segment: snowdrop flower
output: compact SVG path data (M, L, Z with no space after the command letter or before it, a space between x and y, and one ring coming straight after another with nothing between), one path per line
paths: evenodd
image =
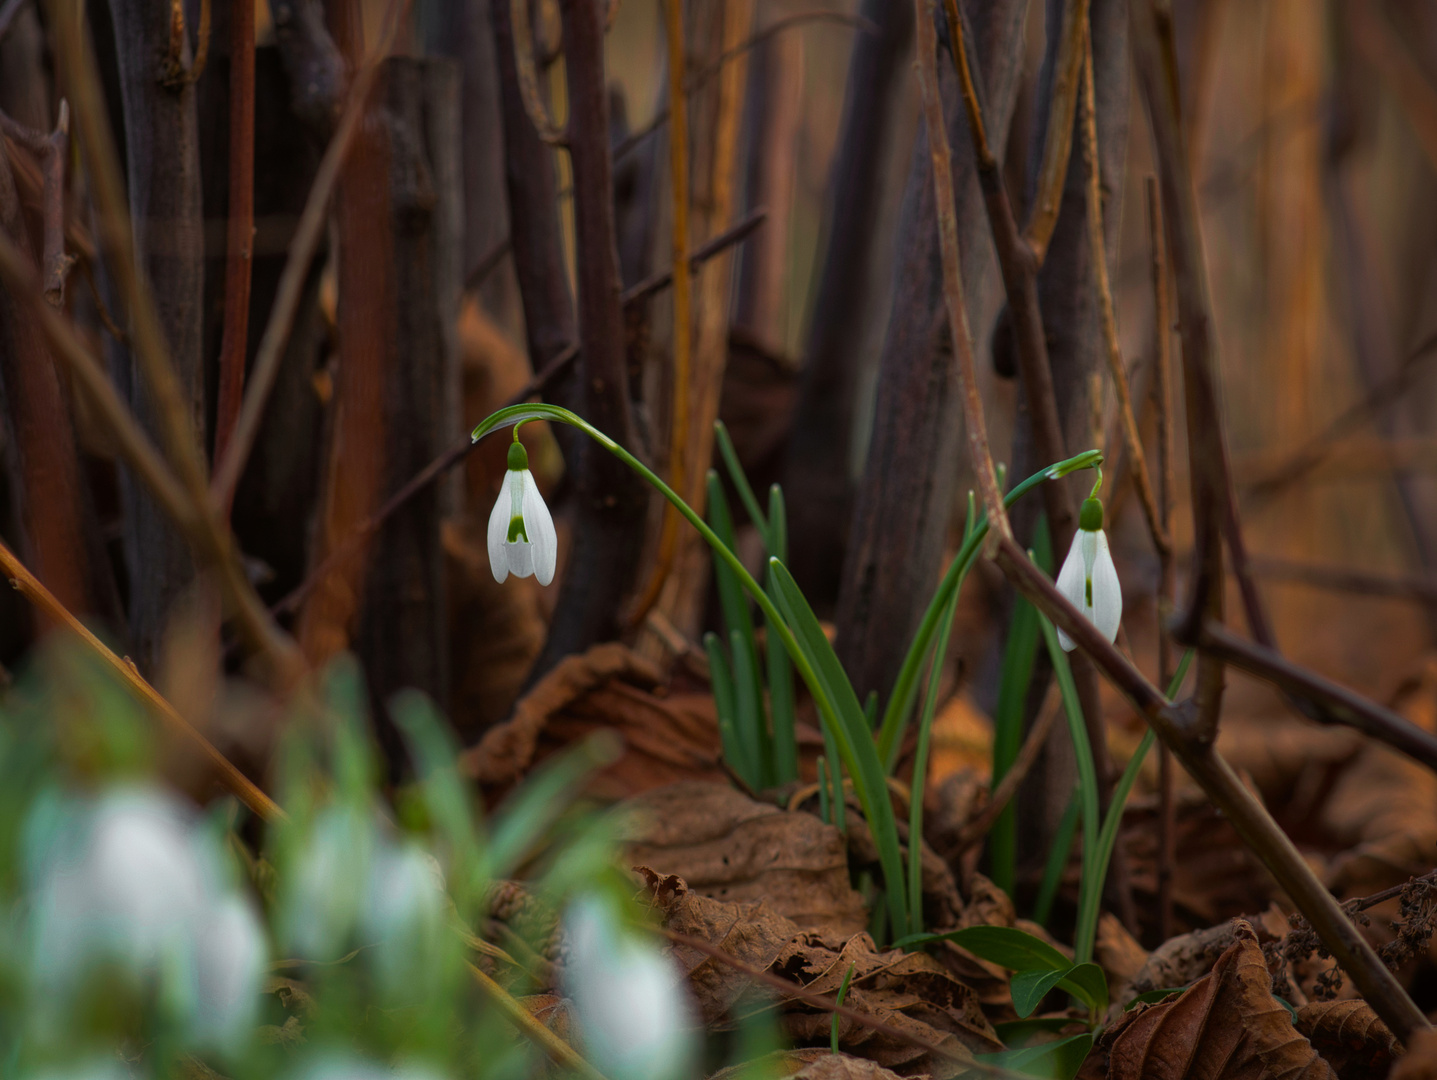
M38 996L61 1015L73 996L85 993L95 964L114 964L134 988L155 986L159 1002L179 1023L185 1039L193 1045L228 1046L248 1033L257 1011L267 946L254 906L225 882L223 852L189 807L162 791L143 788L116 788L93 800L63 800L37 806L28 825L30 848L31 966Z
M508 453L508 466L498 499L489 519L487 540L492 572L501 584L511 572L518 577L535 576L541 585L548 585L554 577L557 554L557 538L551 515L529 470L527 452L518 439L518 426Z
M1057 589L1093 623L1109 642L1115 639L1121 619L1122 597L1120 584L1103 527L1103 504L1097 497L1091 497L1083 503L1079 528L1075 534L1071 548L1057 579ZM1063 650L1071 652L1076 643L1058 627L1058 639Z
M672 958L624 926L608 900L593 894L576 899L565 914L564 925L569 948L563 980L586 1046L598 1070L617 1080L664 1080L692 1075L695 1058L693 1011L679 971Z
M394 1068L384 1066L343 1053L328 1053L314 1058L297 1072L289 1074L292 1080L441 1080L440 1075L422 1066L404 1065Z

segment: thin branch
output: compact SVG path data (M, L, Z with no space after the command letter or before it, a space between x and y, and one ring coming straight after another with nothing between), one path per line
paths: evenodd
M193 726L128 663L108 648L61 604L28 570L4 543L0 541L0 569L13 587L57 624L63 625L74 634L102 661L113 671L139 702L153 710L170 730L195 747L207 758L228 790L265 822L272 823L284 820L286 816L281 808L251 781Z
M1090 250L1094 271L1106 354L1118 405L1120 421L1134 482L1155 548L1160 556L1171 551L1171 539L1159 512L1133 408L1126 364L1123 359L1108 271L1105 247L1092 49L1090 40L1085 35L1083 62L1083 145L1087 171L1087 218Z
M23 146L34 154L39 161L42 177L43 263L44 293L47 301L57 308L63 306L65 280L76 259L66 253L65 192L65 167L68 154L68 138L70 118L68 101L61 99L56 127L48 136L30 130L0 111L0 133Z
M767 213L766 208L758 207L751 211L737 223L714 237L691 253L688 260L691 272L696 270L710 259L746 239L752 232L766 221ZM670 267L639 282L624 291L621 298L625 307L646 299L672 284L674 279L673 268Z
M528 0L510 0L514 54L523 104L540 139L549 145L565 145L565 135L550 118L539 88ZM500 4L506 0L493 0Z
M1192 702L1171 704L1055 587L1013 540L1000 541L996 561L1007 577L1032 603L1075 641L1173 752L1216 807L1227 818L1308 921L1371 1006L1400 1040L1408 1041L1414 1032L1431 1027L1364 937L1352 925L1339 904L1271 816L1217 752L1206 723Z
M1215 380L1216 352L1205 257L1180 115L1175 58L1169 18L1160 19L1149 0L1139 0L1131 6L1136 67L1145 92L1161 182L1167 239L1176 283L1182 352L1196 565L1188 604L1174 636L1189 641L1203 623L1221 622L1224 603L1222 542L1230 490L1226 452ZM1196 699L1206 737L1215 739L1224 683L1221 663L1205 654L1198 661Z
M350 87L344 111L319 166L294 235L271 313L260 343L232 437L223 456L217 462L209 497L214 506L228 506L252 449L300 301L315 249L326 224L326 211L348 151L357 132L379 68L391 48L407 0L390 0L384 31L374 51L360 67Z
M1402 108L1431 166L1437 170L1437 93L1377 5L1363 4L1346 5L1343 10L1349 18L1354 42L1380 78L1385 81Z
M492 272L497 269L503 260L512 250L512 238L506 235L479 259L464 281L462 292L467 295L476 292L484 283Z
M255 41L254 6L249 0L239 0L231 9L230 118L227 247L223 331L219 368L214 453L216 460L224 460L241 408L247 350L252 262L254 208ZM229 520L234 488L228 488L219 508L223 520Z
M1361 400L1348 408L1316 435L1286 457L1283 462L1272 467L1264 477L1255 481L1245 494L1244 502L1250 506L1269 499L1309 474L1326 460L1342 436L1359 427L1374 413L1398 401L1419 378L1429 372L1432 361L1437 360L1437 332L1422 341L1406 358L1396 372L1375 387Z
M586 1080L604 1080L603 1075L567 1043L547 1027L497 982L471 962L468 966L476 982L489 998L520 1031L548 1055L552 1061L562 1069L572 1071Z
M187 69L182 60L186 37L183 0L171 0L171 28L169 46L163 65L162 84L169 88L175 89L197 82L203 73L207 61L211 24L211 0L200 0L199 21L196 50L191 64Z
M943 271L944 294L952 345L957 360L969 453L981 499L991 525L987 551L1001 539L1011 540L1012 533L997 482L989 446L964 295L960 261L950 153L937 72L937 41L934 23L936 15L935 0L915 0L917 62L926 130L934 179L936 212Z
M1088 0L1066 0L1060 33L1060 44L1053 71L1052 90L1037 190L1023 237L1038 265L1042 264L1058 218L1071 150L1072 133L1083 67L1084 45L1088 38Z
M1250 560L1251 569L1259 576L1274 580L1296 582L1320 588L1369 596L1389 597L1430 606L1437 606L1437 577L1411 574L1387 575L1352 569L1346 566L1325 566L1300 563L1275 558L1259 557Z
M1338 684L1292 662L1272 648L1242 639L1220 624L1207 624L1202 628L1197 647L1275 686L1286 695L1312 704L1317 708L1303 711L1320 723L1351 727L1400 751L1437 773L1437 737L1403 717Z
M1164 535L1170 540L1166 550L1159 549L1160 579L1156 597L1159 663L1159 685L1168 686L1176 669L1171 637L1166 628L1175 605L1176 589L1175 560L1171 542L1175 489L1174 465L1176 457L1174 429L1169 286L1164 246L1161 204L1155 176L1145 177L1154 306L1154 361L1157 369L1152 389L1156 404L1160 484L1159 495L1160 519ZM1176 836L1174 796L1175 778L1171 751L1164 742L1159 747L1159 847L1158 870L1159 936L1163 941L1172 936L1172 891Z

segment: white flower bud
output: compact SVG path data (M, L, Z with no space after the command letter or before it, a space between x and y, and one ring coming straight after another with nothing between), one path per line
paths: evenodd
M487 541L492 573L501 584L511 572L518 577L534 575L541 585L547 585L553 580L557 559L557 537L551 515L528 468L527 452L517 438L509 448L508 466L500 493L488 522Z
M1108 641L1114 641L1121 621L1122 609L1121 587L1103 527L1103 509L1100 500L1090 498L1084 502L1079 529L1075 532L1072 545L1056 582L1058 590L1093 623ZM1076 643L1059 627L1057 632L1060 645L1066 651L1073 651Z

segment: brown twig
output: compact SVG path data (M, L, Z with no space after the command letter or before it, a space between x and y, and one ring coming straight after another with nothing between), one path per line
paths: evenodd
M564 1070L571 1070L587 1080L604 1080L603 1075L567 1043L547 1027L497 982L470 962L468 966L476 982L490 999L521 1032L547 1054L554 1063Z
M1380 6L1364 4L1345 5L1343 10L1350 20L1353 41L1381 79L1385 81L1404 112L1429 162L1437 169L1437 93L1383 14Z
M253 2L240 0L231 7L230 119L227 245L223 328L219 367L214 454L216 460L224 460L241 408L247 350L254 223L255 30ZM226 489L218 510L225 521L229 519L234 488Z
M208 53L211 23L211 0L200 0L199 22L196 49L191 65L187 69L183 62L183 52L186 41L183 0L171 0L170 38L167 53L163 63L162 84L173 89L197 82L205 69Z
M1175 634L1181 642L1193 640L1202 624L1222 620L1224 594L1222 544L1230 484L1215 381L1215 344L1205 258L1179 108L1175 58L1169 17L1160 18L1148 0L1133 4L1134 50L1140 81L1145 90L1159 169L1167 239L1176 284L1182 349L1191 492L1195 540L1195 569L1188 603ZM1206 737L1215 738L1224 684L1221 662L1205 654L1198 661L1196 700Z
M264 821L271 823L284 820L286 816L279 806L251 781L193 726L128 663L108 648L61 604L28 570L4 543L0 541L0 569L13 587L57 624L63 625L73 633L118 676L121 683L143 704L151 708L172 731L193 745L210 761L227 789Z
M511 236L505 235L488 251L478 261L465 279L462 290L465 295L475 293L484 283L492 272L497 269L503 260L512 250Z
M689 251L689 147L684 55L683 0L665 0L663 7L667 47L670 133L669 142L673 214L671 229L673 300L672 387L670 417L669 466L671 484L676 491L686 490L686 455L689 432L689 404L692 327ZM657 601L672 566L677 544L679 515L673 505L665 501L656 559L652 570L625 620L630 628L640 625Z
M1014 541L1001 541L995 560L1008 578L1035 606L1066 632L1167 744L1215 806L1231 823L1308 921L1375 1011L1399 1038L1408 1041L1413 1033L1430 1026L1363 936L1354 929L1339 904L1271 816L1217 752L1206 723L1193 702L1171 703L1067 601Z
M65 192L65 166L68 153L68 140L70 117L68 101L61 99L56 127L48 136L30 130L0 111L0 133L32 152L39 161L42 176L43 262L43 284L45 299L55 307L63 307L65 279L76 259L66 253Z
M766 221L767 211L762 207L756 207L736 223L693 251L689 256L689 265L692 272L710 259L744 240L756 229ZM624 291L621 299L625 307L646 299L672 284L674 279L673 268L670 267L639 282Z
M523 104L540 139L549 145L564 145L565 135L550 118L539 88L528 0L509 0L515 60L517 67ZM494 0L501 3L506 0Z
M990 553L999 539L1011 539L1012 533L999 489L992 460L979 388L962 282L949 144L938 82L935 0L915 0L917 63L933 175L945 298L952 346L957 359L968 446L980 496L991 527L985 549ZM962 54L961 39L954 57Z
M1052 92L1037 190L1028 223L1024 229L1023 238L1033 254L1036 264L1042 264L1058 218L1071 150L1072 133L1083 69L1084 46L1088 38L1088 0L1066 0L1061 27L1059 49L1053 69Z
M348 151L356 134L381 64L391 48L403 12L408 6L408 0L390 0L383 33L374 50L356 72L340 121L320 163L293 238L266 329L261 338L232 437L217 463L209 497L214 506L228 506L248 458L292 327L316 247L326 222L326 211Z
M1388 597L1437 607L1437 577L1426 575L1386 575L1339 566L1313 565L1266 557L1250 559L1251 570L1259 576L1275 580L1296 582L1320 588L1371 596Z
M1174 465L1176 456L1174 428L1169 287L1163 237L1162 210L1155 176L1145 177L1154 304L1154 360L1156 368L1153 390L1157 413L1157 434L1160 484L1159 493L1160 521L1169 546L1159 550L1160 578L1156 597L1160 686L1168 686L1176 670L1173 643L1166 627L1175 603L1176 589L1175 559L1172 544L1172 516L1175 503ZM1166 744L1159 745L1159 849L1158 868L1159 938L1165 942L1172 935L1172 892L1176 837L1174 797L1175 779L1172 754Z
M1171 540L1159 512L1133 408L1127 370L1122 354L1108 272L1105 248L1092 50L1090 41L1085 35L1083 55L1083 147L1087 170L1087 218L1090 250L1094 271L1105 350L1117 400L1120 424L1136 490L1140 500L1154 546L1160 557L1171 550Z
M1289 661L1273 648L1244 640L1222 625L1211 623L1204 626L1196 643L1197 647L1275 686L1289 696L1316 706L1304 712L1317 722L1351 727L1400 751L1437 772L1437 737L1403 717L1336 683Z
M1399 400L1420 376L1427 373L1431 362L1437 359L1437 333L1426 338L1410 353L1396 372L1371 390L1363 399L1346 409L1323 430L1270 469L1264 477L1254 481L1245 493L1244 503L1250 506L1270 498L1306 476L1325 461L1343 435L1361 425L1375 412Z

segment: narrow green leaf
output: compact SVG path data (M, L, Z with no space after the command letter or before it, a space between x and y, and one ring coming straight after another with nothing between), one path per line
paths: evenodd
M1014 1009L1019 1017L1025 1019L1030 1016L1044 997L1055 988L1065 975L1065 970L1033 970L1015 972L1010 981L1010 991Z
M786 650L772 619L765 615L766 631L766 655L772 733L775 783L782 784L796 781L799 777L796 736L795 697L792 668ZM787 557L787 528L785 503L779 485L773 484L769 493L769 530L767 555L784 561ZM772 596L771 583L768 592Z
M846 971L836 998L836 1004L840 1006L844 1004L855 969L855 965L850 963ZM834 1011L831 1021L830 1044L832 1053L837 1054L839 1050L840 1015Z
M709 662L711 686L714 696L724 758L737 774L746 778L750 775L752 766L747 757L746 748L738 733L735 720L736 708L733 679L723 646L716 633L708 632L703 639Z
M940 940L950 941L985 960L1012 970L1047 970L1062 971L1072 966L1072 961L1060 951L1041 939L1017 928L993 926L976 926L948 932L914 934L894 943L895 947L909 948L915 945Z
M725 425L720 421L714 421L715 439L732 482L752 521L764 539L765 547L771 547L769 523L759 506L757 499L747 479ZM785 557L770 550L770 555L781 558Z
M750 643L737 629L730 632L730 648L734 666L734 681L736 704L735 725L739 738L744 745L746 758L750 764L751 772L745 778L751 789L757 791L772 786L772 745L767 730L763 707L762 690L755 657L750 648Z
M788 570L779 560L770 560L769 567L783 614L810 663L828 701L833 704L834 716L822 718L832 726L840 757L855 785L855 790L878 849L894 938L908 934L908 908L900 845L883 767L857 696L819 622Z

